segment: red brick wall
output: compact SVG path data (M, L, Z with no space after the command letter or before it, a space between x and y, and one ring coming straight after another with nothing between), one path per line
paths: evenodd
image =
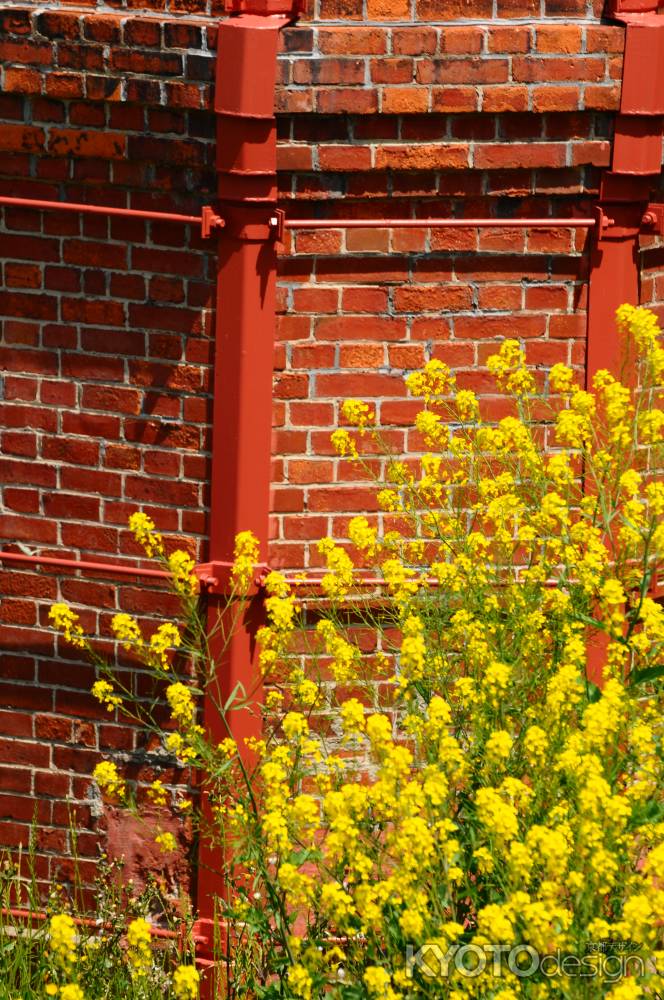
M292 216L562 215L589 208L608 157L613 115L618 105L623 30L599 23L599 8L574 0L382 0L319 0L314 16L284 33L278 106L282 204ZM136 557L137 551L126 530L127 515L141 505L165 532L204 554L209 444L209 360L212 330L213 252L190 227L6 209L2 232L2 501L0 539L41 552ZM403 373L434 354L451 363L463 383L486 395L490 388L478 367L505 333L527 340L529 357L542 370L559 360L583 366L588 245L584 231L334 229L324 232L300 232L283 252L280 268L280 317L275 364L275 442L272 562L296 568L316 561L308 542L330 532L342 535L348 514L373 507L367 483L332 456L329 439L343 396L371 398L397 446L408 448ZM2 79L0 146L0 190L6 194L195 213L212 198L214 117L210 109L218 0L162 0L127 9L119 3L69 5L61 12L8 4L0 11ZM39 862L44 880L55 875L69 849L67 800L79 803L80 852L93 860L102 823L88 776L101 753L115 750L147 781L160 761L141 734L96 709L87 694L93 673L47 630L48 607L55 598L75 603L90 630L108 634L109 614L121 609L138 613L146 625L170 608L149 588L7 569L1 573L3 635L0 668L0 844L25 843L36 799L40 823ZM648 256L650 300L662 301L659 250Z

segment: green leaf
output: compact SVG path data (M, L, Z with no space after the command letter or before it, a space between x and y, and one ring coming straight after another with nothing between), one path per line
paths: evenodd
M664 676L664 664L659 664L652 667L646 668L639 670L633 670L629 675L628 680L630 685L634 685L646 683L650 681L658 679Z
M229 696L223 707L223 711L226 712L229 710L239 693L242 697L246 697L246 693L244 688L241 682L238 682Z

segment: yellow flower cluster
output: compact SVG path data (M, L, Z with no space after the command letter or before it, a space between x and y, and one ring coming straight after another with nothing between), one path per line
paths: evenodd
M55 914L49 921L49 949L59 966L66 969L72 965L76 959L76 929L73 919L67 914Z
M177 850L177 841L173 833L169 831L160 831L155 837L155 842L160 849L162 853L171 853Z
M455 380L448 366L438 359L432 359L426 363L422 371L414 372L407 376L406 383L409 392L415 397L423 398L427 403L431 400L449 395L455 389Z
M129 923L127 930L127 958L133 977L146 976L152 966L151 937L151 926L144 918L136 918Z
M176 682L169 685L166 691L166 698L170 708L172 718L181 726L186 728L191 726L194 722L196 713L196 707L193 697L189 688L180 682Z
M345 597L353 584L353 576L354 566L352 560L343 548L335 544L330 537L318 541L318 551L325 556L328 573L321 579L321 587L326 596L335 599Z
M240 593L246 592L254 577L259 556L259 543L252 531L243 531L236 535L234 548L233 565L231 572L231 578L234 585Z
M149 640L149 652L162 670L167 671L170 669L170 656L171 650L179 647L182 641L180 632L177 626L171 622L165 622L158 627Z
M112 685L108 681L100 680L93 684L91 691L93 695L101 704L106 706L108 712L111 713L122 704L122 697L116 693Z
M185 598L197 595L199 590L198 578L194 572L195 566L194 560L187 552L177 549L169 556L167 562L172 584L176 593Z
M166 806L168 799L168 794L166 789L161 780L157 779L152 782L147 793L151 802L158 806Z
M144 549L149 558L164 556L164 549L162 536L156 531L156 527L152 519L147 515L141 512L134 512L129 519L129 527L135 539Z
M343 402L341 409L343 419L349 424L358 428L362 434L367 425L374 420L375 416L370 406L362 401L354 399L348 399Z
M93 777L100 789L110 797L122 800L125 796L126 792L126 786L118 771L117 767L114 763L107 761L101 761L95 768L93 772Z
M196 1000L199 994L200 975L197 969L192 965L180 965L176 969L173 975L173 987L176 1000Z
M143 641L140 627L134 617L125 613L120 613L113 616L111 623L111 628L116 639L121 642L123 647L127 652L135 648L139 648L143 645Z
M86 648L86 643L83 630L80 624L79 617L66 605L62 603L54 603L49 610L49 618L57 630L62 632L66 641L79 648Z
M81 987L77 984L66 984L61 987L59 994L60 1000L85 1000L85 995Z
M535 381L526 366L525 353L521 350L517 341L512 339L505 339L502 343L498 353L489 357L487 361L487 367L489 371L496 379L499 388L518 398L530 395L535 392Z

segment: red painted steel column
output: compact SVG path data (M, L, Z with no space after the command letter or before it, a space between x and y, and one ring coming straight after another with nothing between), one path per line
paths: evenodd
M592 388L592 377L598 369L603 368L619 374L621 349L615 322L615 310L625 301L638 306L640 297L639 235L644 225L652 183L662 169L662 137L664 122L664 18L652 12L651 0L614 0L612 16L626 24L626 30L620 112L616 117L612 149L611 169L604 174L600 182L599 224L593 232L590 261L587 324L586 385ZM606 659L607 637L601 633L588 649L587 674L592 681L600 684Z
M260 541L260 560L267 556L271 455L272 389L276 292L276 121L274 115L278 33L292 18L286 16L241 14L219 25L215 106L217 125L218 211L225 223L219 234L214 373L209 561L231 562L236 533L250 529ZM261 682L256 666L255 632L262 616L262 595L257 591L249 602L243 619L226 648L216 628L221 616L228 627L230 614L224 615L225 595L208 597L208 620L216 677L204 703L204 725L214 743L232 734L242 750L246 738L261 734L260 713L245 709L230 713L230 734L215 706L215 699L223 704L237 687L260 702ZM199 845L198 906L202 927L210 933L216 897L223 897L226 888L218 866L222 845L208 843L203 836ZM210 804L202 788L203 815L210 815Z
M600 368L619 369L620 347L615 325L615 309L624 302L639 303L639 237L653 182L662 170L662 138L664 123L664 18L654 13L623 13L654 6L647 0L615 0L612 15L626 25L620 110L615 120L611 166L600 181L599 210L612 219L594 230L590 265L587 330L586 383L591 386L593 374Z

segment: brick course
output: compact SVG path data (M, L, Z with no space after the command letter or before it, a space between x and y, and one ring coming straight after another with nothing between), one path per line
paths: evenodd
M343 396L371 398L394 448L417 448L406 427L414 407L406 397L402 374L435 355L455 367L461 383L487 396L492 388L480 366L504 334L520 336L539 371L561 360L583 369L588 242L585 231L337 229L334 216L495 216L587 214L609 156L613 116L619 104L623 28L600 22L600 6L577 0L318 0L306 19L283 32L278 89L280 197L290 216L330 218L326 231L297 231L281 253L274 393L272 563L295 568L318 563L310 542L327 533L344 534L350 513L375 509L375 499L360 470L335 459L329 441ZM139 553L126 528L127 516L140 505L176 543L204 557L210 434L210 366L215 252L190 226L5 208L2 232L2 398L0 539L43 552L136 558ZM135 3L89 0L56 10L6 3L0 13L0 190L3 194L197 214L214 196L214 117L211 106L219 0L158 0ZM36 799L39 812L38 864L44 881L68 870L68 801L77 804L85 878L89 876L104 823L88 777L101 752L125 755L141 780L150 781L163 761L139 731L93 704L88 694L93 671L47 629L48 606L57 598L75 603L87 628L108 635L112 612L135 612L146 628L172 609L160 588L3 568L1 576L0 753L5 810L0 821L0 844L25 843ZM646 244L643 251L643 301L664 303L662 247ZM163 781L180 779L167 767Z

